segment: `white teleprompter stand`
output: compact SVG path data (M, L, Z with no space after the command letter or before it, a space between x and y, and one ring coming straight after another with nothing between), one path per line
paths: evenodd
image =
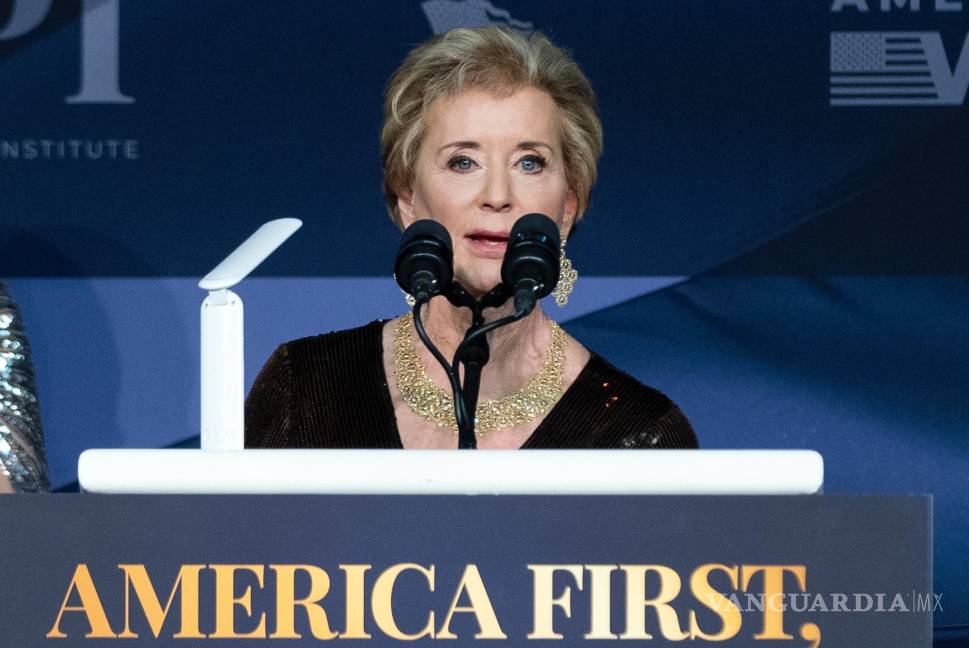
M201 415L200 444L202 450L242 450L244 446L244 314L242 299L230 289L240 282L303 225L299 219L283 218L265 223L199 282L199 288L210 292L201 305Z

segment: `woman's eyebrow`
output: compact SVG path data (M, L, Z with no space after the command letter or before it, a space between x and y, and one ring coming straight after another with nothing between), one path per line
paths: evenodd
M480 144L476 142L472 141L457 141L446 144L438 149L439 153L444 150L448 148L467 148L476 149L480 148Z
M544 142L540 141L525 141L518 144L517 149L539 148L543 147L552 151L554 150L550 145Z
M438 150L439 153L444 150L450 148L461 148L480 149L480 143L473 141L455 141L441 146ZM516 148L519 149L540 148L544 147L552 151L554 150L552 146L544 142L535 140L536 141L523 141L518 144Z

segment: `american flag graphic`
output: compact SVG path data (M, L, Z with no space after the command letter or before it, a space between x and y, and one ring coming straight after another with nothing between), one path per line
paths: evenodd
M940 38L937 34L922 32L832 32L830 54L830 105L835 106L862 105L936 105L942 102L930 62L935 63L934 41Z

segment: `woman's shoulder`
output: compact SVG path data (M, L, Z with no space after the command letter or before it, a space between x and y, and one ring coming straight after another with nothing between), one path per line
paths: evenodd
M581 378L594 383L598 387L610 394L609 402L615 402L621 399L628 401L633 401L648 410L664 411L674 404L669 397L658 389L643 383L633 376L617 367L601 356L594 352L590 352L590 358Z
M590 358L569 390L554 422L559 434L565 429L586 439L583 443L602 448L697 448L698 444L693 428L679 407L663 392L640 381L594 352L590 352Z
M246 400L246 447L351 447L355 444L367 444L369 437L360 437L360 430L370 431L373 443L392 443L394 435L378 435L372 431L388 429L388 411L392 416L392 408L381 395L386 393L381 341L383 322L379 320L360 327L296 339L280 344L259 372Z
M375 320L363 326L335 331L296 339L282 343L277 351L282 350L290 360L297 359L301 361L317 361L332 356L351 356L372 353L376 345L379 349L383 326L387 320Z

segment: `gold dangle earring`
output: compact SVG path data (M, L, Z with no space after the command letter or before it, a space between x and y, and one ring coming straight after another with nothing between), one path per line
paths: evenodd
M565 307L572 292L578 277L578 273L574 268L570 259L566 256L565 251L566 241L564 237L561 241L560 260L560 273L559 280L552 294L558 307Z

